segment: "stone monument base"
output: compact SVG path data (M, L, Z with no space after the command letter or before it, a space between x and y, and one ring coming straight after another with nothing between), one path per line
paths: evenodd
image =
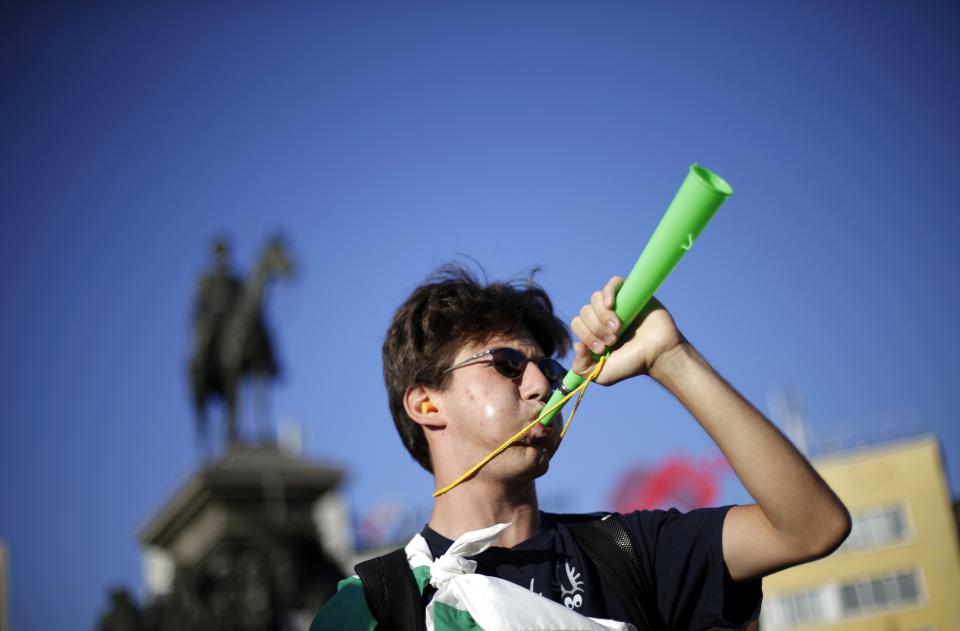
M260 631L305 630L316 611L334 592L343 574L316 525L314 511L321 500L331 498L343 476L339 470L286 455L275 447L240 446L233 447L221 458L202 467L150 518L140 533L150 600L141 611L140 628L151 631L217 629Z

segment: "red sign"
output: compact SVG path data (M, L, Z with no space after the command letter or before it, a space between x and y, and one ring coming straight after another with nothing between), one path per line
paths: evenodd
M702 458L697 462L685 453L668 457L651 467L636 466L627 470L615 484L612 496L613 511L623 513L644 509L675 507L682 511L708 506L715 505L719 496L722 477L731 469L722 454Z

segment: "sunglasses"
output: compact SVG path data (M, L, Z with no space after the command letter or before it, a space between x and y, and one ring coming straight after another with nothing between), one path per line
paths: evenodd
M502 347L482 351L443 371L443 374L474 363L483 358L489 356L489 362L498 373L512 380L522 377L528 363L533 361L554 388L561 382L566 373L566 369L556 360L551 358L542 358L535 360L530 360L521 352L512 348Z

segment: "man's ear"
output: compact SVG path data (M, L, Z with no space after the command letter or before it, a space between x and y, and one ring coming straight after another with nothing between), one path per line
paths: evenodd
M415 422L426 428L439 429L445 427L445 422L442 418L435 393L430 389L422 385L408 386L404 394L404 405L407 415Z

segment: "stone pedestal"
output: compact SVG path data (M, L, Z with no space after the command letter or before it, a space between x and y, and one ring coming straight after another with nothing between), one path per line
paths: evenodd
M329 502L342 478L342 471L288 456L274 447L257 448L240 446L230 450L224 457L201 468L156 512L139 533L144 550L148 586L153 598L144 610L144 629L205 629L270 630L305 629L315 611L335 592L337 581L343 577L334 554L325 548L315 520L315 509Z

